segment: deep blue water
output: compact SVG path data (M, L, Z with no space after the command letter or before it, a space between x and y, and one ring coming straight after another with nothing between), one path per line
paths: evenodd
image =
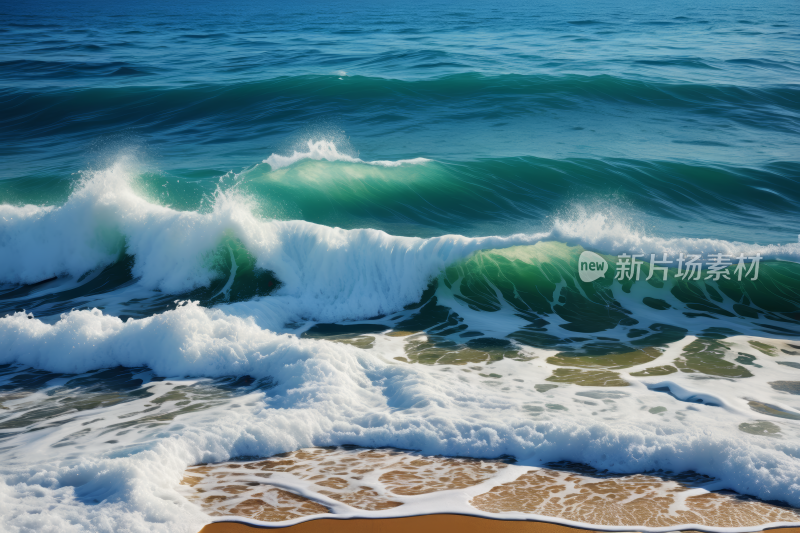
M6 247L0 275L10 288L56 276L79 277L114 264L117 272L103 289L70 289L54 308L26 298L7 300L6 311L28 309L45 315L74 307L112 309L100 295L146 277L146 264L170 263L164 256L136 257L135 242L159 227L126 228L120 210L128 195L110 200L97 191L79 208L78 192L89 181L102 189L105 172L119 164L135 197L179 211L209 213L221 193L249 198L247 209L263 219L303 220L327 227L379 229L396 236L433 237L454 233L472 237L544 233L551 239L604 253L704 251L750 252L760 245L767 259L798 260L800 146L800 7L794 2L695 2L325 3L215 2L106 4L33 1L2 6L4 26L0 29L0 201L10 209L1 242ZM169 291L160 280L148 284L171 296L228 279L224 242L242 242L236 228L224 237L207 235L207 247L183 265L214 263L213 274L188 274L184 284ZM65 207L33 227L15 210L26 204ZM347 163L352 160L397 161L424 158L429 162L386 167ZM287 156L309 152L276 167L266 162L271 155ZM65 214L68 208L91 213L86 225ZM38 240L64 242L65 251L50 253ZM311 155L309 146L329 146L332 153ZM116 206L115 214L98 214L102 205ZM55 236L66 226L69 237Z
M161 3L45 2L35 1L2 5L0 90L3 179L69 175L121 145L141 143L154 167L164 171L224 171L246 167L305 138L341 131L366 160L418 156L461 161L515 156L671 161L761 168L772 162L796 162L798 133L798 5L794 2L450 2L420 3L240 2L233 6L220 2Z

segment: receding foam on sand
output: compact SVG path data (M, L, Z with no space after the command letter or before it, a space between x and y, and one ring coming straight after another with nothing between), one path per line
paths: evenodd
M800 511L779 504L761 501L720 489L717 480L696 474L610 475L572 464L561 464L548 468L535 468L516 465L511 458L490 460L425 456L401 450L339 447L304 449L262 460L200 465L188 469L182 483L185 495L216 519L244 519L249 523L290 524L323 517L352 518L356 517L385 518L450 512L487 518L539 520L580 527L606 529L617 528L746 528L754 532L768 526L800 524Z

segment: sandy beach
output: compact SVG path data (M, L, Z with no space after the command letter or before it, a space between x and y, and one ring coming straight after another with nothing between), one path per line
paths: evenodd
M670 528L748 528L754 532L776 524L796 524L800 519L797 509L714 489L714 481L700 475L622 475L599 472L575 465L532 469L514 464L510 461L426 456L404 450L342 447L338 448L308 448L262 460L199 465L188 469L181 485L183 494L216 520L252 519L274 528L301 518L311 519L291 527L304 531L328 531L340 527L357 531L421 529L427 531L451 530L468 531L557 531L565 527L534 520L547 517L583 525L583 529ZM207 527L220 531L247 527L230 521ZM469 508L498 517L477 517L461 510L464 501ZM354 509L382 515L353 518ZM347 513L341 518L329 518Z
M579 529L545 522L496 520L460 515L438 514L434 515L384 519L324 519L312 520L286 528L287 533L402 533L412 530L416 533L442 533L452 531L463 533L479 533L483 532L502 533L571 533L591 530ZM234 522L217 522L205 526L200 533L246 533L275 526L256 527ZM800 528L781 528L766 531L779 531L783 533L800 533Z
M498 520L451 514L436 514L432 515L382 519L324 519L312 520L286 528L288 533L401 533L412 531L416 533L440 533L448 531L457 531L461 533L479 533L483 532L504 533L572 533L584 530L543 522ZM247 533L260 528L234 522L219 522L205 526L200 533Z

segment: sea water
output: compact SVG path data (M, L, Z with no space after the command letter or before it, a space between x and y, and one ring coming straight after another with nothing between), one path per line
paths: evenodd
M180 484L189 466L247 458L251 460L319 446L402 449L420 455L515 460L497 484L563 461L614 474L702 475L706 486L800 508L800 158L800 6L791 1L741 2L309 2L71 3L35 0L1 6L0 44L0 530L197 531L211 517ZM725 277L678 278L681 254L730 255ZM450 495L414 512L483 513L471 497ZM580 256L593 251L608 269L591 283L580 280ZM641 279L616 279L627 255L641 254ZM315 488L298 479L281 487L313 497ZM650 267L651 257L666 260L665 279ZM735 270L740 255L747 270L739 280Z

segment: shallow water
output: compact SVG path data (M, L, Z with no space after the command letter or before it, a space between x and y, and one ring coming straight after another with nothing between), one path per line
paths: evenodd
M666 527L693 524L702 527L757 527L767 523L796 522L800 517L797 510L770 503L761 502L719 489L719 483L710 478L692 473L676 474L660 472L644 475L615 475L563 462L540 468L517 466L510 457L487 461L472 459L422 456L395 449L370 449L351 447L305 449L259 461L240 461L191 467L182 481L183 493L213 515L262 522L298 521L323 515L400 516L457 510L478 516L509 519L536 519L569 525L590 525L607 529L635 526Z

